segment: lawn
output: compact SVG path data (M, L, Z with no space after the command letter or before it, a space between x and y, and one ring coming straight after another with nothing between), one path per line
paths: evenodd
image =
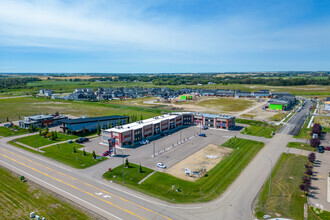
M242 99L234 98L217 98L215 99L209 99L198 102L197 105L200 106L212 109L219 109L219 111L231 112L235 112L242 111L252 106L255 102L251 100L240 98Z
M139 173L139 165L132 163L130 163L128 168L124 168L124 179L126 184L137 185L138 183L139 182L148 175L153 172L153 170L145 167L141 167L142 169L142 173ZM122 177L123 173L123 165L121 165L117 167L110 172L109 171L103 174L103 178L114 181L114 182L118 183L122 183L123 179ZM113 177L116 176L116 178Z
M67 140L79 138L78 136L73 135L69 135L58 133L58 139L57 139L54 141L39 135L39 134L28 136L21 138L15 140L26 145L27 145L35 148L44 146Z
M6 121L7 117L8 117L10 121L14 121L18 120L24 116L34 115L39 113L46 114L54 113L57 111L61 114L73 115L78 117L85 116L91 117L111 115L143 115L143 118L148 118L163 114L169 111L157 108L160 106L152 106L148 108L136 106L132 106L117 104L113 104L110 102L100 102L66 101L52 100L44 98L24 97L25 98L7 99L0 99L0 121Z
M29 216L30 212L35 211L36 214L47 219L75 219L79 220L84 219L93 219L93 217L88 215L77 208L73 205L61 199L54 194L42 188L31 182L21 182L19 176L10 172L0 166L0 201L0 219L30 219Z
M293 142L289 142L287 146L287 147L291 148L295 148L305 150L312 151L316 151L316 149L310 146L310 144L305 143Z
M48 147L41 149L46 153L42 153L42 155L46 156L65 164L75 168L81 169L89 167L107 159L108 158L102 157L102 160L98 159L94 160L91 153L86 152L86 156L83 155L83 153L82 149L78 150L78 149L83 147L85 146L78 144L74 143L68 144L69 143L64 143L57 146L56 145ZM77 152L73 154L73 148L74 146Z
M20 128L21 127L16 126L12 128L8 128L3 126L4 127L0 127L0 136L5 137L19 135L28 133L28 130Z
M206 175L195 182L192 182L180 179L168 174L161 172L156 172L140 185L136 184L141 177L139 178L133 178L134 182L132 183L125 183L124 185L128 187L163 200L174 203L187 203L206 202L214 199L221 195L238 176L241 172L254 157L264 145L263 143L239 138L232 138L223 144L224 147L234 148L233 149L232 153L219 162L212 170L208 171ZM118 174L116 182L122 184L121 175ZM113 180L113 178L109 178L109 174L105 174L105 179ZM117 171L120 173L120 166ZM129 178L126 174L124 178ZM175 190L179 188L179 192Z
M308 163L307 157L290 154L282 154L279 160L275 166L272 173L272 180L270 197L268 197L269 183L269 178L265 183L258 197L258 201L255 208L256 216L259 219L263 217L263 215L268 214L274 217L279 217L295 219L304 219L303 212L303 206L307 201L305 194L300 190L299 186L302 182L302 178L304 175L305 169L304 165Z
M265 122L252 120L244 119L238 119L237 117L236 122L237 123L245 124L250 125L247 127L240 133L250 135L263 137L268 138L272 138L272 133L274 133L274 135L279 128L279 126L271 125Z
M309 206L308 213L308 220L329 220L330 218L330 212Z
M91 153L86 152L86 156L83 155L83 151L78 149L83 147L83 145L77 144L76 143L68 144L69 143L60 144L48 147L42 149L45 153L34 151L36 150L29 149L19 144L12 141L8 142L8 143L12 145L40 155L45 156L67 165L75 168L82 169L86 168L101 162L107 159L108 158L102 157L102 160L98 159L94 160ZM73 153L73 148L74 146L77 152L78 153Z

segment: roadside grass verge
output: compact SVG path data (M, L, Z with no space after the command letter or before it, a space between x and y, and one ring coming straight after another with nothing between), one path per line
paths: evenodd
M312 151L316 151L316 149L310 146L310 144L305 143L293 142L289 142L287 146L287 147L291 148L295 148L305 150Z
M286 117L287 113L286 113L280 112L282 113L278 113L270 117L270 120L273 121L280 121L284 118Z
M254 157L262 148L264 144L260 142L237 138L231 138L221 146L232 148L233 150L231 154L223 159L211 170L207 172L207 174L195 182L187 181L162 172L156 172L140 185L137 184L138 179L133 177L134 183L128 183L123 184L127 187L172 203L189 203L206 202L214 199L221 195L236 178ZM120 184L122 184L121 174L120 176L119 173L115 181ZM113 180L113 178L109 178L109 174L105 173L104 177L107 179ZM120 173L120 166L117 171ZM131 178L125 175L125 178Z
M129 167L127 168L124 167L124 179L125 183L133 185L138 185L138 181L139 182L148 175L153 172L153 170L148 168L144 167L141 166L142 170L142 173L139 173L139 165L133 163L129 163ZM106 180L111 180L116 183L122 183L123 181L123 177L122 179L123 173L123 165L121 165L115 168L110 172L109 171L103 174L103 178L108 179ZM116 178L113 177L115 176Z
M34 148L40 147L52 144L59 142L78 138L78 136L73 135L69 135L58 133L58 138L54 141L47 138L39 135L39 134L28 136L21 138L15 140L19 142L25 144Z
M0 202L0 219L29 219L30 212L35 211L36 214L47 219L78 219L76 220L85 219L92 219L94 218L80 210L71 203L71 204L50 192L29 181L25 182L20 181L20 177L0 166L0 197L2 202Z
M19 135L29 133L27 129L23 129L17 126L12 128L8 128L3 126L4 127L0 127L0 136L6 137L11 136Z
M330 212L309 206L308 211L308 220L325 220L330 219Z
M269 124L265 122L252 120L244 119L236 119L236 123L246 124L250 126L244 128L240 133L243 134L257 136L268 138L273 138L272 133L274 133L278 130L280 126L272 125Z
M79 144L73 143L70 144L66 143L56 145L48 147L41 149L46 153L39 152L25 147L13 141L10 141L9 144L37 154L50 158L67 165L73 167L73 168L82 169L92 166L103 161L107 159L106 157L101 157L101 159L94 159L91 153L86 152L86 156L83 155L83 151L78 149L84 147L84 146ZM75 147L77 153L73 153L73 147Z
M272 177L271 190L270 197L268 197L269 183L269 178L265 183L258 197L258 201L255 207L256 217L260 219L264 216L262 215L268 214L275 218L283 217L287 218L296 219L304 219L303 210L303 205L307 202L307 198L305 194L300 190L299 186L302 182L302 178L304 175L305 169L304 165L309 162L306 156L300 156L292 154L282 154L282 155L272 171Z

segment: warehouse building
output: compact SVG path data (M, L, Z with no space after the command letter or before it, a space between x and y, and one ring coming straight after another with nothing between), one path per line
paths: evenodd
M291 96L284 96L277 98L273 98L268 101L269 109L272 110L287 110L291 108L291 107L295 105L295 101L296 101L295 97Z
M214 128L231 129L235 127L235 116L207 114L188 112L177 112L175 113L167 114L144 120L120 126L117 126L114 128L102 130L102 142L107 144L109 140L114 139L116 147L128 146L132 146L136 143L149 138L174 129L183 127L185 125L189 125L206 126Z
M104 129L117 126L120 125L126 124L128 121L128 117L126 116L115 115L111 116L105 116L99 117L85 118L71 119L61 120L63 132L80 132L85 131L85 132L98 130L97 129L98 122L99 124L101 129Z

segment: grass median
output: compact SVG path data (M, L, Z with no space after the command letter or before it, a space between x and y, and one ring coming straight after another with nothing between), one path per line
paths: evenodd
M282 154L279 160L275 166L272 173L272 179L270 196L268 196L269 184L269 179L267 180L260 193L258 197L258 201L255 209L256 217L260 219L266 214L279 218L279 217L295 219L304 219L303 210L304 203L308 202L305 194L300 190L299 186L302 182L302 178L306 169L305 169L304 165L308 163L308 160L306 156L300 156L292 154Z
M195 182L187 181L162 172L156 172L142 183L143 184L138 185L138 179L136 179L132 182L125 182L125 186L169 202L176 203L187 203L206 202L214 199L221 195L227 188L238 176L264 145L264 144L260 142L237 138L232 138L223 144L224 147L232 148L233 150L230 155L224 158L211 170L207 172L207 174ZM116 182L123 185L121 175L117 174ZM114 180L108 172L104 174L104 178L110 180ZM125 173L125 179L130 177ZM120 174L120 166L118 169Z
M29 216L30 212L35 211L36 214L47 219L80 219L93 219L94 217L83 212L71 204L61 199L57 196L28 181L29 182L22 182L19 176L1 167L0 168L0 198L2 202L0 202L0 219L30 219Z

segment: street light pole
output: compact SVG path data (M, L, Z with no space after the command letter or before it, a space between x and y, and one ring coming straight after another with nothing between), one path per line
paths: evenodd
M182 131L180 131L180 144L182 141Z
M155 141L153 141L153 157L155 157Z
M271 179L272 171L273 167L272 169L273 165L271 159L263 155L263 157L269 160L271 166L270 175L269 187L268 198L270 196L271 186Z
M124 180L124 157L122 157L123 169L123 185L125 183Z
M38 134L36 135L37 137L37 147L39 153L38 139Z

